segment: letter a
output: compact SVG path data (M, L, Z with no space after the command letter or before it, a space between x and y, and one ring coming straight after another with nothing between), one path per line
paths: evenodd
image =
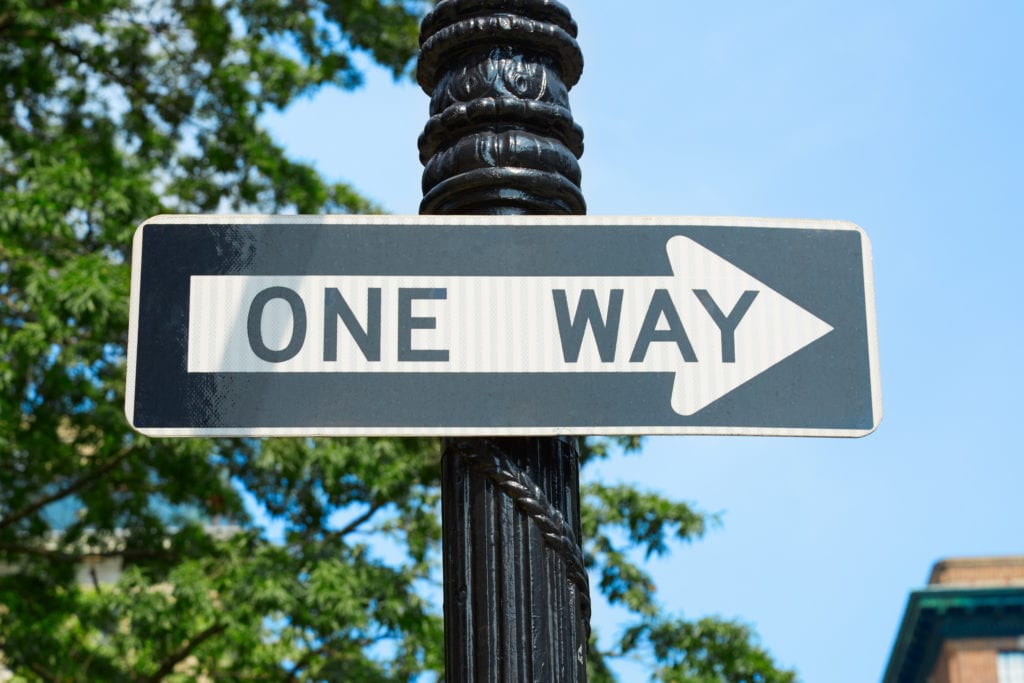
M635 363L644 362L649 347L652 342L675 342L678 347L683 358L687 362L697 362L697 358L669 293L667 289L658 289L653 293L649 307L629 361ZM656 329L663 315L670 329L664 330Z

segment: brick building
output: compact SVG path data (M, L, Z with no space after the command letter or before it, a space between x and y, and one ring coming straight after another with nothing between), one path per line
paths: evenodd
M1014 557L957 558L940 561L933 568L927 587L911 593L882 683L1024 683L1024 556Z

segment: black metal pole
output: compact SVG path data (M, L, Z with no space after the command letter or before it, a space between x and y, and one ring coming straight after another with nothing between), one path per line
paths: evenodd
M442 467L446 673L447 683L585 682L590 610L589 588L580 547L579 456L575 437L445 439ZM577 159L582 153L582 130L573 122L567 92L580 78L583 58L575 39L576 26L565 6L553 0L441 0L422 23L418 81L431 98L429 120L418 144L424 165L422 214L558 215L585 213Z

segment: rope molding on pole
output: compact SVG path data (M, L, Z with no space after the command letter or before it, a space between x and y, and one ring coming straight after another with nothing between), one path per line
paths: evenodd
M538 485L513 464L504 452L484 439L465 440L449 439L448 452L456 453L469 467L485 476L513 500L517 507L539 527L548 546L559 555L569 569L569 577L578 593L585 619L584 624L588 640L590 635L591 604L589 592L589 580L582 551L573 531L559 510L553 506Z

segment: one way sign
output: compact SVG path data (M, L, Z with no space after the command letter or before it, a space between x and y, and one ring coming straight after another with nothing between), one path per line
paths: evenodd
M698 218L587 218L159 216L144 223L135 234L126 414L138 430L155 436L215 435L610 434L744 434L861 436L876 428L881 416L870 250L865 233L850 223Z

